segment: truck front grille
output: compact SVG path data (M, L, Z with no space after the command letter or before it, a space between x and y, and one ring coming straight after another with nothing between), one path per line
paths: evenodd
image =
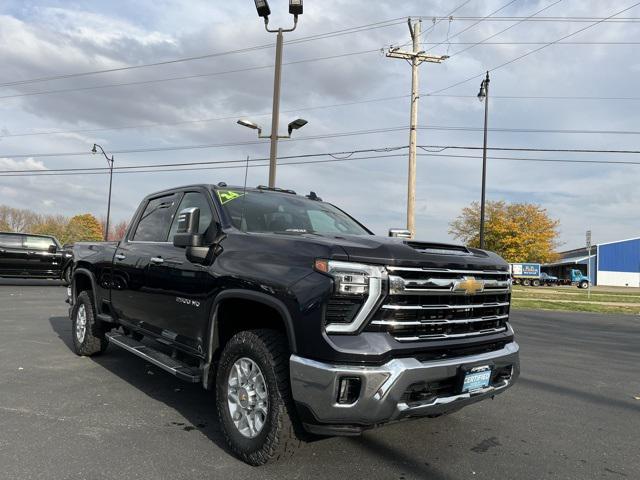
M370 331L384 331L390 333L397 341L406 342L477 337L506 331L509 312L511 286L508 271L484 271L388 267L389 275L389 294L379 309L375 312L365 330Z

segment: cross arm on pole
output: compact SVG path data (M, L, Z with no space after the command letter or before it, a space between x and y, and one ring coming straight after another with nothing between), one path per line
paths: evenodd
M430 63L441 63L449 57L445 55L440 56L427 54L423 52L413 53L414 52L404 51L396 48L392 48L387 52L386 56L390 58L395 58L407 60L411 60L415 58L419 63L429 62Z

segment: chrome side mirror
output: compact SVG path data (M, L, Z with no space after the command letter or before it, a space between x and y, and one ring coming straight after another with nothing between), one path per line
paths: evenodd
M409 230L405 229L395 228L390 228L387 236L391 237L402 238L410 239L412 238L411 233Z

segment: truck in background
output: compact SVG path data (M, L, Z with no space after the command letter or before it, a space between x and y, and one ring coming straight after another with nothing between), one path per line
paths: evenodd
M559 279L558 282L559 285L572 285L582 289L588 289L590 281L588 277L583 274L581 270L577 269L572 269L568 271L567 276Z
M537 263L510 263L510 269L513 282L515 285L532 286L541 286L541 264Z
M577 286L578 288L585 289L589 287L589 279L580 269L570 269L565 276L559 278L551 275L541 270L541 264L537 263L512 263L510 266L512 281L514 285L531 286L537 287L543 285L551 286L556 285L568 285Z

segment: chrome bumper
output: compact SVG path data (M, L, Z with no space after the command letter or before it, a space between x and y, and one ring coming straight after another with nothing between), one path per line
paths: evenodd
M306 428L316 433L355 434L365 428L408 417L429 416L443 414L503 392L514 383L519 374L519 345L513 341L500 350L471 356L422 362L414 358L394 359L381 366L371 367L345 366L327 364L292 355L290 359L290 375L293 398L299 405L303 405L314 417L313 423L305 421ZM432 397L423 402L408 402L403 398L411 385L423 382L433 382L459 377L461 367L471 367L488 364L497 369L512 366L511 375L485 389L464 393L455 393L445 396ZM354 404L346 405L337 403L339 385L341 377L358 377L361 381L360 395Z

